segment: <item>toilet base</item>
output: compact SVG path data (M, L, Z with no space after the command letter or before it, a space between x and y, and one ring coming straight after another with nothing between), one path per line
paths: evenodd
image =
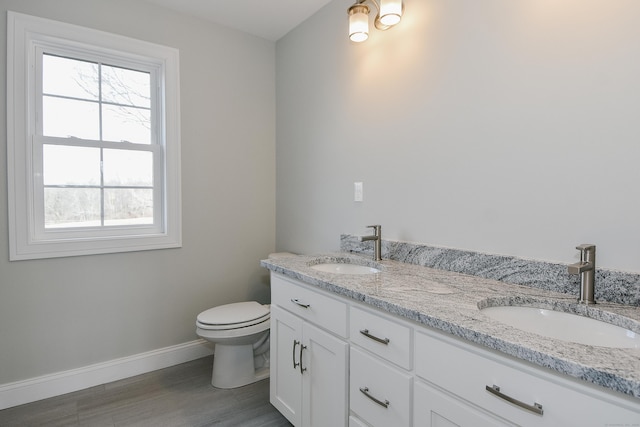
M270 369L266 367L255 369L254 360L254 350L252 344L244 345L225 345L217 343L215 347L212 379L211 383L213 387L227 389L244 386L269 377Z

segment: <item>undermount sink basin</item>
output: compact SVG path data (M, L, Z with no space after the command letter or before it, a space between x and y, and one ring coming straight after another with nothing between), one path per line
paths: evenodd
M521 330L534 333L543 336L570 342L596 346L616 348L640 348L640 335L628 329L598 320L575 314L534 307L516 306L494 306L483 308L481 312L493 319Z
M319 264L313 265L310 267L315 270L325 272L337 274L354 274L358 275L379 273L381 271L379 269L369 266L355 264L345 263L323 263Z

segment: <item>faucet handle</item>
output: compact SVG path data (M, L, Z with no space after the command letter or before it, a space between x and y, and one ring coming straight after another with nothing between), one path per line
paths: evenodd
M596 245L592 244L581 244L576 247L580 252L580 256L581 262L591 262L594 267L595 265L596 249Z
M374 230L374 234L378 236L381 230L381 225L370 225L365 227L369 228L373 228Z
M591 251L591 250L595 250L596 246L597 245L591 244L581 244L577 246L576 249L582 252Z

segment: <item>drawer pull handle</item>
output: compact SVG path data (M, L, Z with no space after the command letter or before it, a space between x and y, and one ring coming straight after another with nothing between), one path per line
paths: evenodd
M302 360L303 350L308 348L307 347L307 346L301 344L300 346L299 359L300 373L303 374L307 369L308 368L303 368L302 364Z
M370 334L368 329L363 329L365 330L360 330L360 333L373 340L383 344L388 345L390 341L388 338L380 338Z
M387 409L390 404L391 403L387 400L382 401L376 398L369 393L369 391L368 387L364 387L363 389L362 387L358 389L367 397L379 405Z
M310 304L306 304L302 303L297 299L291 299L291 303L292 302L297 305L304 308L309 308L310 306Z
M541 404L537 403L530 405L513 398L501 392L500 391L500 387L496 385L490 386L486 385L486 390L498 397L516 405L524 409L532 412L539 415L543 415L543 408Z
M295 370L300 364L301 363L296 363L295 357L296 353L296 346L301 343L300 342L296 340L294 340L293 343L292 357L293 363L293 369Z

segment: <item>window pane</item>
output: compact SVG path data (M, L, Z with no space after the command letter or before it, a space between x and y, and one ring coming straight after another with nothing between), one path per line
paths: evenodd
M43 135L55 137L74 137L83 139L100 140L99 125L99 109L97 103L92 102L72 100L47 96L43 96Z
M45 216L45 228L70 227L76 227L101 226L100 190L91 188L44 188Z
M48 145L43 145L43 175L45 185L100 185L100 148Z
M46 94L53 94L62 96L92 100L98 100L99 96L99 85L98 64L94 63L44 54L43 57L43 92Z
M151 152L141 151L110 149L105 149L103 156L104 185L111 186L153 186L153 155Z
M104 208L105 220L105 225L124 225L147 224L153 224L153 190L149 189L104 189L105 204Z
M150 117L150 110L137 108L105 105L103 107L103 140L108 141L125 141L134 143L147 144L151 144Z
M117 67L102 65L102 94L104 102L115 103L125 105L150 108L150 74L146 72L135 71Z

